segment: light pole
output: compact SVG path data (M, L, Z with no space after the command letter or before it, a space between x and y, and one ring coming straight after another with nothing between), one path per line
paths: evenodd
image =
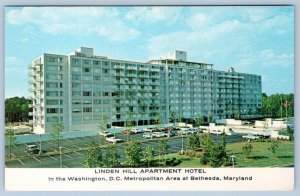
M181 154L184 154L183 143L183 130L181 133L182 143Z
M236 157L235 155L231 155L230 157L232 161L233 167L234 169L234 161Z
M62 168L62 146L59 147L60 157L60 168Z
M41 134L39 134L39 140L40 144L39 142L40 145L39 150L40 148L39 153L41 156L42 152L42 147L41 138Z

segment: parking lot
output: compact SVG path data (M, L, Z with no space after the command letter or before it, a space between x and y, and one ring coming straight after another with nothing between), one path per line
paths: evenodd
M25 153L26 144L14 145L12 149L12 157L13 158L9 159L9 150L6 146L6 157L5 166L11 168L60 168L60 155L59 150L57 147L57 141L47 141L41 143L42 149L42 150L47 152L41 155L30 155ZM60 146L62 146L62 152L61 156L62 160L62 166L65 168L80 168L85 167L84 163L84 159L86 151L89 146L92 142L95 142L103 145L108 143L106 142L104 137L96 136L91 136L89 137L85 137L68 139L64 139L60 142ZM127 144L126 140L136 140L141 142L142 149L144 149L148 146L154 147L156 150L159 143L159 139L153 140L149 140L143 139L142 134L135 134L128 136L120 133L115 136L124 140L125 142L115 144L121 157L120 162L125 160L124 150ZM168 153L172 153L180 151L182 148L182 141L184 149L186 149L187 138L185 137L178 136L174 137L167 138L169 147L168 149ZM242 135L234 135L232 136L227 136L227 143L237 142L242 140ZM217 142L222 136L212 135L213 140ZM34 143L39 147L40 143ZM103 151L105 154L105 149Z

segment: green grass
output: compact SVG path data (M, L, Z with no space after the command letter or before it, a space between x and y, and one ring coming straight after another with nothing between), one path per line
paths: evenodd
M235 167L279 167L287 165L294 165L294 143L289 141L280 141L279 146L275 154L275 155L268 149L271 143L269 142L252 142L253 149L251 153L248 158L242 152L242 147L248 142L233 143L227 145L227 155L235 155L236 157ZM206 165L200 165L199 158L195 157L190 157L185 155L181 155L178 153L167 154L167 157L174 157L183 161L175 167L183 167L183 168L187 167L191 168L200 167L209 167Z

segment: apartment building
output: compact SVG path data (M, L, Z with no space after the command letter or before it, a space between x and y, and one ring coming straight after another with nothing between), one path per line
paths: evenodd
M29 67L30 87L33 103L34 133L49 133L53 122L60 120L64 123L65 131L71 131L96 130L101 119L106 118L112 126L123 126L125 121L129 118L133 120L135 125L145 125L154 124L155 119L160 116L164 123L168 123L172 115L182 119L190 120L200 117L215 119L225 118L246 117L256 115L256 110L261 107L261 76L235 72L232 67L227 71L214 70L212 64L193 62L187 61L187 55L185 51L175 51L169 54L167 58L154 60L144 63L113 59L94 55L92 48L82 47L68 55L44 54L33 61Z

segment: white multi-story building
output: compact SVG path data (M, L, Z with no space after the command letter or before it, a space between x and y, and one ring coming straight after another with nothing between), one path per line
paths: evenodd
M30 85L30 91L32 92L34 133L49 133L53 122L60 120L64 123L65 131L86 130L96 130L101 119L106 118L112 126L123 126L125 121L130 117L136 125L144 125L153 124L157 116L161 117L166 124L174 114L178 118L190 120L200 117L215 119L225 118L248 117L255 115L257 108L261 108L261 76L235 72L232 67L227 71L218 71L213 69L211 64L192 62L187 61L187 55L185 51L177 51L170 53L166 59L154 60L144 63L112 59L100 56L94 56L92 48L81 47L69 55L44 54L33 61L29 67Z

